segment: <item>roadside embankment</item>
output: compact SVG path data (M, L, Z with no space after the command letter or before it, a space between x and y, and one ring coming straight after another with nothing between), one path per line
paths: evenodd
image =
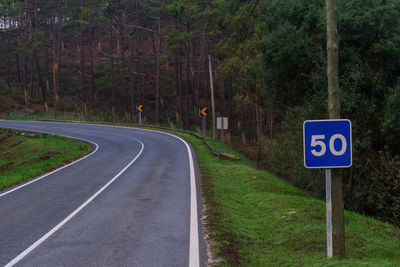
M22 182L26 180L57 168L85 155L89 153L92 149L91 145L83 142L62 137L55 135L41 134L43 133L24 132L6 129L0 129L0 190Z
M316 266L400 266L400 229L388 223L383 222L352 212L345 211L346 237L346 246L347 258L341 260L337 258L327 259L326 251L325 203L309 196L304 192L271 174L266 171L257 169L255 165L241 155L241 160L223 160L213 156L209 150L200 139L188 134L177 133L189 140L195 147L200 169L203 194L207 208L207 220L206 226L214 254L216 258L223 258L217 265L242 266L274 266L278 265L291 266L311 265Z

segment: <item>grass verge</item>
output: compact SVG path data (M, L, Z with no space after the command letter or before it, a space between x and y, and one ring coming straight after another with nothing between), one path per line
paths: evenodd
M184 137L192 143L195 148L199 163L204 196L207 204L207 214L210 225L209 233L216 241L214 248L217 255L222 256L224 260L220 265L247 266L301 266L305 265L318 266L400 266L400 229L392 225L352 212L345 211L347 258L341 260L335 257L330 259L326 258L325 203L310 197L306 193L269 173L258 169L249 160L239 161L221 160L212 156L210 152L200 140L188 134L176 133Z
M54 135L49 135L38 133L29 133L5 129L0 129L0 190L5 188L22 182L28 179L57 168L87 154L92 150L92 145L74 140Z
M221 256L223 260L219 265L246 266L361 266L400 266L400 229L388 223L383 222L352 212L345 211L346 237L346 249L347 257L343 259L334 258L328 259L326 255L325 212L325 203L310 197L306 193L271 174L263 170L257 169L253 163L241 155L241 161L222 160L213 156L201 140L191 135L178 132L172 132L189 140L195 148L200 168L203 193L207 206L207 214L209 225L208 231L215 241L214 252L217 256ZM206 139L214 147L220 147L218 140ZM238 154L230 148L223 148L230 153Z

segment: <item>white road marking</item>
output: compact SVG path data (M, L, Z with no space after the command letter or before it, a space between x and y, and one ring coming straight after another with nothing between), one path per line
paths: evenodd
M91 156L97 152L99 147L98 144L92 141L80 138L73 137L64 135L59 135L61 136L69 138L86 142L93 144L95 148L91 153L79 159L52 171L32 180L21 185L11 189L2 193L0 193L0 198L13 192L38 181L61 170L81 161ZM28 129L18 128L18 130L28 131L33 132L38 132L48 134L55 134L53 133L42 131L33 131L32 129Z
M85 125L102 127L117 128L132 129L159 133L171 136L179 140L185 144L187 151L189 159L190 177L191 197L190 206L190 233L189 256L189 267L200 267L199 250L199 236L198 221L197 198L197 194L195 174L193 156L189 144L183 139L173 134L165 132L147 129L143 129L131 127L90 124L79 123L79 124L74 123L62 122L62 123L66 124ZM21 257L21 259L32 250L43 242L45 239L38 244ZM44 123L58 123L56 122L47 122L33 121L31 122ZM144 145L138 140L142 145L142 149L137 157L142 153ZM24 250L17 258L25 252ZM13 265L6 265L7 267ZM40 241L39 239L35 244ZM15 263L13 264L17 263L20 259Z
M183 139L179 137L172 134L167 133L163 133L172 136L178 139L184 143L186 147L189 159L190 175L191 196L191 200L190 205L191 206L190 213L190 236L189 259L189 267L196 267L200 266L199 255L199 243L198 224L197 201L197 195L195 175L193 158L192 153L190 147L187 142Z
M6 265L4 267L10 267L15 265L33 250L40 245L51 236L64 225L91 202L108 187L122 174L137 160L142 153L144 149L144 144L140 140L134 139L142 145L141 149L137 155L116 175L106 184L86 201L74 211L42 237L21 253ZM133 139L135 138L130 138Z
M190 176L191 197L190 204L190 233L189 256L189 267L200 267L199 248L199 236L198 221L197 198L197 194L195 174L193 156L189 144L182 138L170 133L159 131L147 129L143 129L131 127L102 125L84 124L87 125L103 127L112 127L129 129L133 129L137 130L154 132L163 134L171 136L183 142L186 147L188 155L189 160Z

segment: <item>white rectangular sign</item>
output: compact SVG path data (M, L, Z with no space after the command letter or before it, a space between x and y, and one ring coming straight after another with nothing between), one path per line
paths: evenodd
M228 118L226 117L217 117L217 129L224 129L224 130L228 129Z

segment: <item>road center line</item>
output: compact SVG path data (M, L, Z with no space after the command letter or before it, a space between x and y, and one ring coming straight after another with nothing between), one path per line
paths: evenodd
M165 132L155 130L135 128L134 127L114 126L90 124L84 124L87 125L102 127L112 127L128 129L142 131L154 132L160 134L168 135L173 137L181 141L186 147L188 156L190 172L190 188L191 192L190 207L190 233L189 256L189 267L200 267L199 235L198 222L197 195L196 183L193 157L190 146L184 139L173 134Z
M137 155L116 175L112 179L93 195L74 211L53 228L47 233L29 247L6 265L4 267L10 267L16 264L37 247L50 237L58 230L69 221L92 201L108 187L121 175L139 158L142 153L144 149L144 145L139 139L130 138L135 140L141 144L141 149Z

